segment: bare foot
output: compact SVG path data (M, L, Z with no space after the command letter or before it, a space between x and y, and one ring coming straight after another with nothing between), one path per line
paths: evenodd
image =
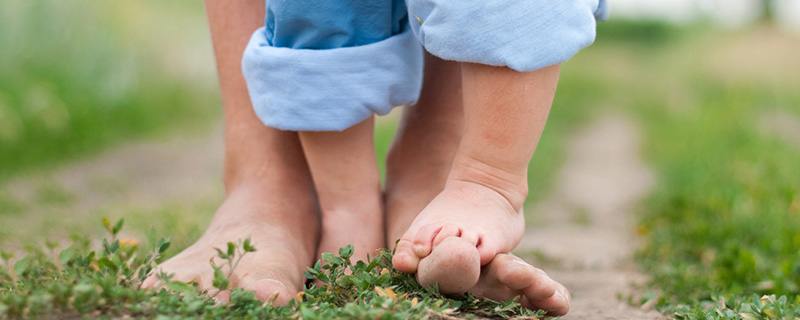
M443 191L415 218L408 230L399 240L393 260L394 267L399 271L409 273L424 272L433 272L433 275L419 275L420 278L443 279L455 268L460 270L467 267L456 265L463 261L474 261L463 257L472 254L480 262L469 270L463 271L464 279L476 279L480 271L480 266L488 264L497 254L510 252L520 241L524 232L524 216L500 194L485 186L473 182L450 180ZM419 270L420 260L431 255L435 247L437 251L443 251L436 254L437 259L447 260L447 268ZM451 237L455 237L464 244L458 245L439 246L442 241ZM440 281L439 288L455 294L456 287L473 286L475 282L447 288ZM478 250L469 250L470 246Z
M375 157L374 140L374 118L369 118L343 131L324 131L320 132L300 131L299 135L318 196L322 219L322 233L318 251L318 259L323 252L337 253L339 249L349 244L354 246L353 261L365 260L376 255L377 249L385 247L384 236L384 222L381 204L380 177Z
M483 297L498 301L504 301L519 295L522 307L535 310L539 309L547 311L550 316L560 316L566 314L569 309L571 301L570 295L566 288L552 279L543 271L530 265L523 260L511 254L498 254L489 264L483 267L477 285L468 291L475 296Z
M234 190L216 213L211 225L198 241L177 255L161 264L153 271L176 274L171 280L186 282L196 282L202 290L208 290L211 295L216 293L212 285L214 274L208 260L216 256L215 248L225 248L228 242L232 242L249 237L256 248L255 252L247 253L233 272L230 287L238 287L254 291L258 299L272 302L276 305L285 305L301 291L306 280L301 272L313 262L315 245L318 237L317 217L308 199L299 199L295 202L287 198L280 199L287 194L273 193L273 197L263 189L247 187ZM143 288L152 288L161 285L154 273L143 282ZM230 291L224 291L215 296L220 301L229 301ZM222 262L217 258L218 265Z
M479 255L475 246L468 243L456 237L450 237L445 239L435 247L435 250L428 256L420 261L416 278L417 282L424 287L430 287L437 285L440 293L445 294L461 294L472 288L478 283L480 274L474 270L480 270L480 266Z

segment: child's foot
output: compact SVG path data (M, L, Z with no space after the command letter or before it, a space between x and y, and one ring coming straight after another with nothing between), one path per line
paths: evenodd
M409 273L418 273L418 279L445 279L455 270L461 270L465 280L476 279L480 271L480 266L488 264L497 254L510 252L520 241L524 232L524 216L503 195L484 185L469 181L457 180L449 180L445 188L414 220L406 233L400 238L393 259L393 265L399 271ZM422 261L430 255L444 262L439 262L444 268L421 269ZM471 287L476 283L466 283L452 287L446 287L439 281L439 288L450 293L459 293L456 288ZM456 245L453 240L448 246L440 246L446 238L456 237L462 244ZM468 258L469 254L477 257ZM462 265L469 262L470 266Z
M214 274L208 260L213 258L218 266L225 262L218 257L215 248L224 249L228 243L249 237L257 251L246 254L234 271L230 279L229 287L255 291L257 299L272 301L276 305L286 305L302 288L306 280L302 273L313 261L319 229L317 223L318 218L313 207L314 203L310 193L305 193L303 198L297 198L298 193L258 188L240 187L229 194L226 200L217 212L210 226L202 237L191 246L172 258L159 265L154 272L143 284L143 288L151 288L163 285L155 276L156 272L174 273L173 281L196 282L202 290L208 290L212 296L217 292L212 285ZM229 301L230 291L222 291L214 297L221 301Z
M352 261L362 260L376 256L377 249L385 247L384 240L384 222L381 204L380 177L376 162L373 137L374 133L374 118L369 118L343 131L332 131L316 132L300 131L299 135L316 191L318 196L322 219L322 232L318 252L318 256L325 252L337 253L339 249L349 244L354 246Z
M509 254L498 254L489 264L483 267L477 285L469 290L470 294L499 301L504 301L519 295L521 305L526 308L535 310L539 309L547 311L550 316L560 316L566 314L569 309L571 301L570 295L566 288L552 279L543 271L532 266L516 256Z
M317 259L320 259L322 253L327 252L338 254L339 249L348 245L353 245L354 249L353 255L350 259L354 263L359 260L366 261L368 256L371 259L377 256L378 250L385 247L384 244L383 221L380 209L369 212L368 216L351 211L327 212L323 212L321 240L318 249Z

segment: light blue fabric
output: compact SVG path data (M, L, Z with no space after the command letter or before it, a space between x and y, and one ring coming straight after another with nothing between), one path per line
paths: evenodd
M407 0L412 29L428 52L443 59L508 67L518 71L531 71L568 60L578 51L594 42L596 31L596 21L595 14L600 7L599 0L547 0L525 1L515 0L495 1L433 0Z
M386 114L395 106L416 103L421 88L423 64L421 44L432 54L444 59L508 67L520 71L531 71L567 60L577 52L594 41L596 20L607 17L606 0L497 0L489 1L467 0L398 0L266 0L267 13L264 26L254 33L243 55L242 67L252 102L258 116L266 125L285 130L310 131L343 130L375 114Z

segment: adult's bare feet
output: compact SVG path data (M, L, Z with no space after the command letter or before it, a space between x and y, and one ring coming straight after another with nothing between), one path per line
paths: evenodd
M241 68L242 53L253 31L263 25L266 11L262 0L227 1L223 0L206 0L205 2L218 70L225 116L225 166L223 174L227 198L216 213L210 227L197 242L182 252L158 266L155 271L174 273L174 281L196 281L202 289L212 290L213 269L207 264L216 254L214 248L224 248L227 243L250 237L257 251L246 255L233 273L230 286L255 291L257 299L274 300L275 305L286 304L304 285L303 269L312 263L319 238L319 219L312 181L297 134L266 127L259 121L252 107ZM159 286L157 277L152 274L142 285L147 288ZM228 293L222 292L216 297L222 300L228 299Z
M317 217L308 193L277 192L257 186L242 186L229 194L226 200L218 210L210 226L199 240L191 246L158 266L154 272L143 284L144 289L161 285L155 274L163 272L175 274L172 280L186 282L196 282L201 289L207 290L219 300L228 301L230 291L216 293L212 285L214 273L208 261L217 256L215 248L225 249L227 242L235 242L240 239L250 238L252 244L256 247L256 251L245 255L231 275L229 286L254 291L258 300L273 301L277 305L284 305L302 289L306 279L301 272L313 262L318 234Z
M479 283L468 291L474 295L500 301L504 301L519 296L521 306L530 309L541 309L547 311L550 316L561 316L568 312L571 301L571 296L565 287L551 278L543 271L530 265L523 260L511 254L499 254L488 264L482 267Z

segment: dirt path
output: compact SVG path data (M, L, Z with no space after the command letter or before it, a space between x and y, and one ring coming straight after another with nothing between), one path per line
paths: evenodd
M15 248L28 241L40 242L43 233L50 239L64 239L74 232L98 231L100 217L124 215L126 211L158 210L176 204L193 204L222 198L222 170L223 150L221 129L192 136L176 136L163 141L147 141L134 143L110 150L100 155L60 168L55 172L27 175L11 181L0 187L0 193L6 193L5 198L11 198L18 204L16 212L3 212L0 205L0 224L11 227L1 230L0 242L6 250ZM148 215L139 214L140 228L146 231L147 220L160 213L156 212Z
M656 311L647 311L629 305L620 301L617 295L630 293L630 284L641 282L646 278L638 272L630 257L636 246L633 236L632 209L641 198L646 195L653 184L653 174L639 161L638 148L638 132L631 121L621 116L607 116L601 118L579 132L572 138L567 150L567 160L557 178L552 195L534 208L532 212L535 220L516 252L538 264L551 275L569 288L573 296L572 311L563 319L663 319Z

